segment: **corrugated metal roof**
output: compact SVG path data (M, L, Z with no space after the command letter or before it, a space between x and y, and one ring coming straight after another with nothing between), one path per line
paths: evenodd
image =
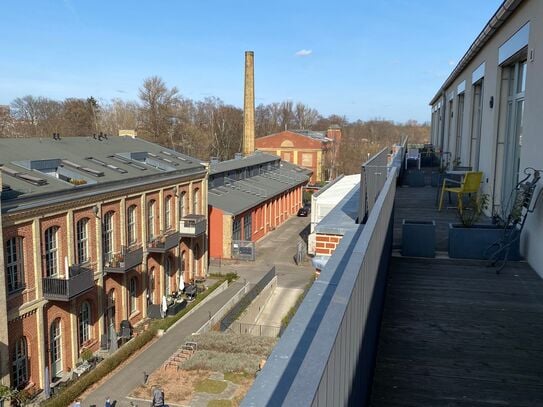
M279 161L281 159L277 156L259 151L247 156L237 159L228 160L216 163L211 163L210 168L210 173L211 175L230 171L275 161Z
M216 207L228 213L235 215L242 213L266 201L279 194L296 186L306 183L309 179L311 171L286 162L281 162L280 167L268 171L264 171L259 175L248 177L242 180L233 180L220 187L209 188L208 201L211 206Z

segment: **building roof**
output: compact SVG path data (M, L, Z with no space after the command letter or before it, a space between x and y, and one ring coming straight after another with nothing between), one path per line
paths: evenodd
M336 204L356 185L360 183L360 174L355 174L353 175L341 176L337 178L315 193L313 196L317 199L319 203L325 203Z
M439 99L442 94L455 80L466 67L475 57L479 52L524 0L504 0L497 10L474 41L446 80L432 99L429 104L432 105Z
M326 234L343 235L350 230L354 230L360 226L357 222L360 199L360 182L358 182L344 197L315 227L315 232L319 234Z
M91 137L63 137L59 140L48 138L12 138L0 139L0 161L4 186L1 196L4 209L38 205L73 199L79 196L91 196L95 194L144 184L168 178L176 178L198 174L205 174L206 168L199 160L138 138L111 136L106 139L99 140Z
M307 183L312 172L310 170L282 161L278 167L263 171L259 174L239 180L230 180L221 186L209 188L208 201L209 205L213 206L233 215L242 213L296 186Z
M293 130L289 129L282 132L272 134L261 137L259 137L259 139L264 138L275 136L282 133L287 132L288 132L303 136L322 142L329 142L333 141L332 139L327 137L326 135L326 131L321 131L305 130L299 129L301 130Z
M210 164L210 175L212 175L257 165L280 160L278 156L260 151L255 151L254 153L248 156L238 158Z

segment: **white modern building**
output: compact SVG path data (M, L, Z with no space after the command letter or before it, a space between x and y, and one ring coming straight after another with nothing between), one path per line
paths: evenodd
M467 51L430 103L432 110L432 143L451 155L452 161L484 172L482 192L489 195L491 204L486 215L509 213L508 203L511 192L527 167L543 169L543 134L541 130L543 122L543 0L505 0ZM543 277L543 204L528 219L521 241L523 254L535 270Z

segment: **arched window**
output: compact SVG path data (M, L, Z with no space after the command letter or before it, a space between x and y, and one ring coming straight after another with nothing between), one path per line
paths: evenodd
M113 220L114 212L110 211L104 215L103 224L103 247L104 255L109 259L113 258L114 246L114 225Z
M164 211L165 211L164 215L165 219L165 230L169 230L170 229L172 225L171 212L171 205L172 201L171 196L167 196L165 199L165 207Z
M128 244L130 245L135 244L137 240L136 231L136 205L132 205L128 208L127 213L127 226Z
M28 355L27 342L25 337L21 337L15 344L14 352L12 359L12 369L13 383L14 387L19 388L24 387L28 381L29 377L28 372Z
M186 264L185 266L186 258L186 253L184 250L181 252L180 259L180 264L179 283L179 287L184 287L184 273L186 269Z
M89 303L86 301L81 304L79 315L78 317L79 333L79 345L81 346L91 338L91 308Z
M131 314L137 311L137 281L135 277L134 277L130 279L129 284L129 308L130 314Z
M179 202L179 214L180 218L184 217L186 214L186 192L182 191L184 192L181 192Z
M193 204L192 213L195 214L199 214L200 210L200 191L197 187L193 192Z
M200 277L200 269L199 271L201 253L199 244L196 244L193 255L194 259L193 268L193 275L196 279L196 277Z
M164 271L165 273L164 295L170 295L171 293L171 278L172 270L170 257L167 254L165 257Z
M52 226L45 231L45 259L46 277L55 277L58 273L58 241L57 237L59 228L58 226Z
M155 302L155 268L151 267L148 274L149 281L148 282L148 302L152 304L156 303Z
M60 376L63 369L62 362L62 346L61 327L60 318L56 318L51 325L50 330L50 349L51 371L51 377L55 377Z
M76 227L77 263L81 264L85 263L89 261L88 252L88 218L84 218L77 221Z
M14 238L7 239L5 245L5 262L7 278L7 290L9 294L24 287L24 275L23 242L23 237L12 237Z
M155 236L155 202L156 201L152 200L148 202L147 207L147 221L148 241L149 241L153 240Z

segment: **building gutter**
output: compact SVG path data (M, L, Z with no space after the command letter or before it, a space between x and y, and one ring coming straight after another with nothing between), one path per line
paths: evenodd
M492 37L495 33L505 22L509 17L518 7L524 0L505 0L492 17L475 40L433 98L429 104L434 105L441 96L443 92L447 89Z

